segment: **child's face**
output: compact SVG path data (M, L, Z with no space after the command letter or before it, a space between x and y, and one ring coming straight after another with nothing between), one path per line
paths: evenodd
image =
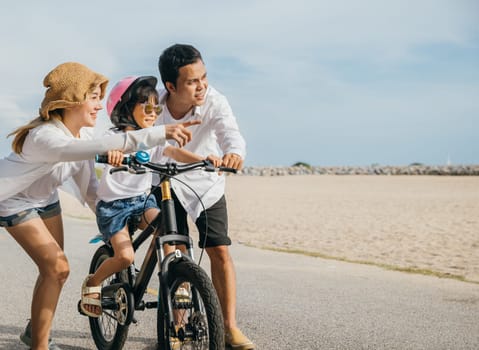
M133 116L136 122L142 129L147 128L153 126L156 121L161 110L160 106L156 104L156 100L155 96L149 96L148 101L143 103L137 103L133 111Z

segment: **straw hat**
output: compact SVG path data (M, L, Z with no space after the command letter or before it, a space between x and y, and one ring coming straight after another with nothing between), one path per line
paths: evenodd
M104 96L108 82L108 78L91 70L87 67L79 63L73 62L66 62L55 67L52 71L48 73L44 79L43 84L47 89L43 100L41 104L40 113L41 117L45 120L50 120L50 111L63 108L71 107L85 102L88 93L98 86L101 88L101 100Z

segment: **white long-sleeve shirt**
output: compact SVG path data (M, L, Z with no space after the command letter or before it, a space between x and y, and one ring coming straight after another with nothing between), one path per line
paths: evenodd
M158 125L184 122L199 119L202 123L189 128L192 133L192 139L184 148L205 158L211 154L222 156L228 153L236 153L244 159L246 154L246 143L239 130L238 124L226 97L209 85L206 95L204 104L196 107L179 121L172 117L166 105L167 91L160 90L160 103L163 109L157 121ZM209 208L223 196L225 191L225 176L199 170L181 174L175 177L187 184L200 196L205 208ZM171 185L179 200L194 221L204 209L197 197L189 188L178 181L172 180ZM162 162L174 160L165 157L153 159L153 161ZM152 184L157 184L159 180L158 176L154 176Z
M101 200L105 202L109 202L115 200L135 197L150 192L152 181L152 175L149 171L143 174L132 174L126 171L117 172L110 174L111 165L105 164L103 168L102 176L97 189L97 203ZM152 150L144 150L150 155L150 159L154 157L153 154L162 150L164 148L160 146ZM108 136L117 133L123 133L123 131L118 131L110 130L105 134Z
M75 138L61 121L53 119L31 130L27 136L21 154L12 153L7 157L0 160L0 216L8 216L26 209L45 206L58 200L57 188L67 181L72 184L70 188L79 199L94 209L97 185L93 160L95 154L104 153L112 149L122 149L126 152L130 152L152 148L165 142L165 132L164 127L157 127L119 134L100 139L92 139L90 128L82 128L80 132L80 138Z

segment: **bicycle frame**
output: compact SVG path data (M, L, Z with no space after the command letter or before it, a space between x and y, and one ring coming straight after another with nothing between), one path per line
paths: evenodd
M171 296L167 281L169 266L174 260L179 259L194 261L193 242L189 235L178 234L177 230L173 199L171 198L170 179L166 176L161 177L162 200L160 205L161 211L154 221L133 240L132 244L135 252L152 234L153 237L146 253L140 269L136 276L131 269L129 272L130 283L133 287L133 292L135 303L135 310L143 310L146 308L153 308L157 307L157 303L143 303L143 297L156 265L158 265L159 273L161 297L163 301L167 303L169 312L168 318L173 330L174 327ZM186 255L177 249L174 253L165 257L163 245L168 244L176 245L181 244L186 246L187 253ZM196 300L195 293L192 300Z
M170 185L171 178L180 173L200 168L204 171L224 171L235 172L235 169L214 166L206 160L182 165L171 163L160 164L149 162L147 158L137 154L134 158L130 158L124 162L127 166L111 169L110 173L118 171L129 171L133 173L141 174L148 170L160 174L161 200L159 204L160 212L146 228L134 236L138 221L134 220L127 223L135 254L147 239L151 240L138 270L133 263L126 270L116 273L111 281L102 288L102 305L106 319L113 319L115 323L114 334L112 339L108 324L105 329L103 318L97 322L95 318L90 318L90 325L95 343L101 348L116 349L122 347L127 337L128 327L131 322L135 322L133 310L157 309L157 328L159 345L165 342L194 342L200 344L206 340L210 345L221 344L224 338L223 322L220 304L213 285L208 275L194 260L193 241L190 236L179 233L177 229L175 207ZM144 301L143 299L156 266L158 266L159 290L157 301ZM114 253L108 244L99 248L92 259L90 273L94 272L102 262ZM188 288L188 298L186 302L178 298L177 289L185 284ZM176 249L173 253L165 255L164 244L185 246L185 250ZM183 309L188 318L178 327L181 317L179 311ZM97 157L97 162L105 162L105 157Z

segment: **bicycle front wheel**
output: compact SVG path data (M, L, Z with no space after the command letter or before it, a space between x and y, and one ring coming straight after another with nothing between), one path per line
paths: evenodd
M157 328L159 349L164 350L190 349L213 350L224 349L224 330L223 319L220 304L215 289L209 277L203 269L194 262L186 261L180 261L169 265L168 282L172 300L174 320L174 331L168 323L167 303L159 299L158 306Z
M98 349L107 350L117 350L122 349L127 338L128 332L128 324L123 321L130 317L132 301L132 293L124 288L120 288L117 292L117 296L114 301L115 307L110 310L103 308L103 312L101 316L97 318L89 317L90 330L94 341ZM114 254L112 250L109 246L104 245L97 250L92 259L90 267L90 273L94 273L103 262ZM124 270L113 275L104 280L102 284L102 288L111 284L124 283L127 287L128 277L126 270Z

